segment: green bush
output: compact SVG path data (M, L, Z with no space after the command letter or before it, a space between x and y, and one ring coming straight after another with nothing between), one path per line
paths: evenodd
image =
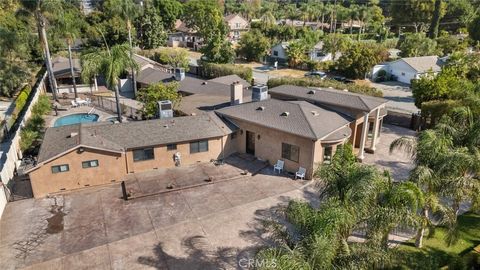
M51 106L49 98L45 95L41 95L36 103L32 107L32 115L27 121L25 125L22 129L20 133L20 148L23 152L27 152L31 151L41 144L39 142L43 134L45 126L45 121L43 116L47 114L51 111Z
M21 138L20 143L20 148L22 152L26 152L31 149L34 144L38 139L39 137L39 133L35 131L27 129L22 129L20 133Z
M44 95L40 95L38 100L36 104L32 107L32 113L38 115L44 115L51 111L51 104L49 99L48 96Z
M202 76L209 79L224 76L236 74L237 75L248 82L251 82L253 75L253 70L249 67L244 67L239 65L229 64L221 64L202 62Z
M361 85L353 84L347 84L333 80L327 79L323 80L314 78L300 78L284 77L279 78L273 78L268 80L267 84L269 88L271 88L282 85L293 85L307 87L321 87L326 88L331 87L335 89L342 90L346 89L350 92L368 95L378 97L383 97L382 92L372 87Z

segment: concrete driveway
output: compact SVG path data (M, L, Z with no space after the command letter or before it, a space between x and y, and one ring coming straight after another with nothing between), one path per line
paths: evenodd
M381 90L385 99L390 100L387 104L387 109L397 111L411 113L415 113L420 110L415 106L413 97L411 89L409 85L398 82L388 81L390 82L375 83L371 81L371 86Z
M287 203L291 198L300 198L315 202L316 198L310 187L303 187L308 181L294 181L288 177L274 175L270 168L266 168L257 175L169 193L126 201L121 200L121 190L118 184L110 186L71 193L51 198L22 200L8 204L0 223L0 269L93 269L244 269L239 264L242 258L252 258L258 247L269 243L269 237L262 229L261 222L275 215L279 205Z
M371 154L365 153L364 163L374 165L379 169L389 171L394 180L399 181L407 179L414 165L410 157L401 151L396 151L390 154L389 149L390 145L394 140L403 136L413 137L416 136L416 132L412 130L397 126L384 124L382 130L376 149L375 154Z

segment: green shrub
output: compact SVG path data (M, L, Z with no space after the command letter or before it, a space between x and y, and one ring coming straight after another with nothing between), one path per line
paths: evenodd
M27 85L22 89L15 100L15 109L14 109L12 121L15 121L25 105L28 99L31 89L30 85Z
M293 85L307 87L321 87L326 88L331 87L335 89L342 90L346 89L350 92L357 93L378 97L383 97L382 92L372 87L362 85L352 84L347 84L333 80L327 79L323 80L314 78L300 78L284 77L279 78L273 78L268 80L267 84L269 88L271 88L282 85Z
M44 130L45 126L45 121L43 116L51 111L51 105L48 96L44 95L40 95L38 101L32 107L32 115L27 121L25 125L22 129L20 133L20 149L24 152L28 152L34 149L39 145L39 141L43 135Z
M237 75L248 82L252 81L253 75L253 70L249 67L244 67L239 65L229 64L222 64L210 63L202 62L202 76L209 79L224 76L236 74Z
M32 107L32 113L36 115L44 115L50 112L51 110L51 104L49 99L48 96L44 95L40 95L38 100L36 104Z
M33 148L34 144L38 139L39 137L39 133L36 131L28 129L22 129L20 133L21 138L20 141L20 150L21 148L22 152L25 152Z

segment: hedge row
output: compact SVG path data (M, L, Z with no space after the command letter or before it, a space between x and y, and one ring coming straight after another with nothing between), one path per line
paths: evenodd
M45 121L42 117L47 114L51 111L51 104L48 96L44 95L40 95L38 100L36 104L32 108L32 113L31 117L27 121L25 127L23 127L20 133L21 138L20 141L20 148L24 154L31 154L40 144L40 139L42 138L45 127Z
M326 88L331 87L335 89L342 90L346 89L350 92L356 93L363 94L376 97L381 97L383 96L382 92L375 88L363 85L359 85L354 83L350 83L346 84L335 80L327 79L324 80L312 78L300 78L284 77L279 78L273 78L268 80L267 84L269 88L271 88L282 85L293 85L305 87L317 87Z
M244 67L239 65L229 64L221 64L202 62L201 76L208 79L224 76L236 74L237 75L248 82L251 82L253 75L253 70L249 67Z

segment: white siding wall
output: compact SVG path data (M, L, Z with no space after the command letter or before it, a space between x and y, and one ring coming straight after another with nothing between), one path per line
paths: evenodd
M271 56L274 57L281 59L287 59L286 51L282 46L280 43L272 48ZM279 55L275 55L275 50L278 54Z
M412 79L413 79L417 78L417 72L410 66L403 61L399 60L394 62L389 63L388 73L392 75L396 76L398 81L403 83L410 84Z

